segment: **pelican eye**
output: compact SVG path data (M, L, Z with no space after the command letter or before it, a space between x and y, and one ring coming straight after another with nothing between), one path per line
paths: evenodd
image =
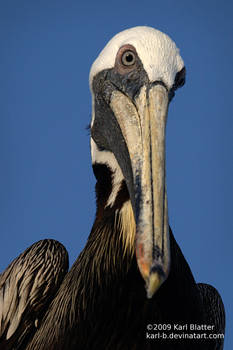
M136 59L135 53L133 51L129 50L128 50L124 52L121 58L121 61L124 66L130 66L134 64Z

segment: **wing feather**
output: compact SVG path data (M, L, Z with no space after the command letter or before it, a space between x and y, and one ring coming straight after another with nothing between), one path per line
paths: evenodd
M34 244L26 250L10 264L0 277L0 345L4 343L4 349L20 349L24 340L29 333L32 336L45 312L49 304L53 298L68 270L68 255L66 250L62 244L55 240L45 239Z

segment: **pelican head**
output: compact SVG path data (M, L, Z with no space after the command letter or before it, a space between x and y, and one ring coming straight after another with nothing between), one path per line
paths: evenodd
M185 78L185 70L183 61L175 44L167 35L155 29L148 27L136 27L124 31L113 37L99 55L91 67L90 76L90 85L92 97L91 149L93 163L100 163L105 164L111 169L113 176L113 187L105 206L113 206L122 181L126 182L136 227L134 240L134 248L140 272L146 284L147 296L151 298L169 275L170 263L170 250L168 212L166 187L165 152L165 135L168 106L176 89L184 84Z

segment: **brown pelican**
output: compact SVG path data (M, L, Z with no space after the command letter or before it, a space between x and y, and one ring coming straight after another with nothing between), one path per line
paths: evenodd
M223 335L225 326L224 306L217 291L209 285L196 283L189 267L169 227L167 204L165 158L165 132L168 107L176 89L185 83L185 67L175 43L166 35L157 30L147 27L136 27L117 34L105 47L92 66L90 74L90 86L92 94L91 149L93 168L96 179L96 217L87 244L59 287L55 295L44 296L40 283L52 284L47 272L53 275L58 269L53 256L55 248L49 261L46 247L43 243L33 246L16 260L1 277L1 307L9 317L1 316L1 341L15 336L10 349L45 349L112 349L117 350L132 349L223 349L223 339L208 339L211 333ZM67 265L66 252L65 257L57 259L62 270L58 279L62 281ZM29 278L34 281L33 289L37 290L36 297L32 297L25 281ZM27 346L20 343L21 335L26 333L27 324L31 328L27 335ZM40 248L38 253L41 257L39 268L35 258L35 248ZM12 299L6 289L12 289L18 295ZM28 310L23 319L21 315L28 300ZM44 313L43 319L38 316L35 305L39 305L38 314ZM19 292L23 284L26 297ZM16 274L21 269L23 276ZM15 314L20 321L15 323Z

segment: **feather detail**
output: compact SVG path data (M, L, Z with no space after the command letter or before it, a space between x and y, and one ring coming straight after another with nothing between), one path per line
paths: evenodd
M0 344L14 344L13 338L19 343L15 348L20 344L22 344L23 340L30 331L32 335L49 304L59 287L68 269L68 256L64 247L58 241L47 239L38 242L34 244L13 261L0 277ZM16 338L20 337L20 341Z

